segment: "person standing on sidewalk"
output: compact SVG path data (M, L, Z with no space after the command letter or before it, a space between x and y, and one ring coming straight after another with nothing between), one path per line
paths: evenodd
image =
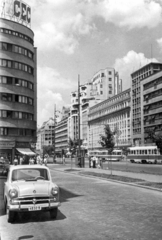
M16 155L14 158L13 164L14 162L14 165L18 165L18 159Z
M64 166L65 164L65 155L63 153L62 160Z

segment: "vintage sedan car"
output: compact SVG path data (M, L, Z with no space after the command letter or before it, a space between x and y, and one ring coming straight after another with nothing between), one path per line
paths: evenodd
M54 183L53 184L49 169L45 166L39 165L19 165L15 166L11 166L8 173L7 180L4 184L4 204L8 222L13 222L15 218L17 212L45 211L49 211L52 219L57 217L58 208L60 205L59 187Z

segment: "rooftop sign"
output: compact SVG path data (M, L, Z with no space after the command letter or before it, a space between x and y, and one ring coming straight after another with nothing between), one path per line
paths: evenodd
M17 22L24 25L28 27L31 27L31 10L30 6L23 1L19 0L3 0L3 2L1 6L1 17L4 18Z

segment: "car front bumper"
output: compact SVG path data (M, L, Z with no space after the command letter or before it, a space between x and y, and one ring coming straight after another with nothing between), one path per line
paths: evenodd
M55 203L51 203L50 205L48 204L41 204L25 205L20 205L22 204L16 205L10 205L8 206L10 211L20 211L18 212L22 211L20 212L29 211L46 211L50 210L54 208L57 208L62 204L59 202ZM33 210L30 209L32 208Z

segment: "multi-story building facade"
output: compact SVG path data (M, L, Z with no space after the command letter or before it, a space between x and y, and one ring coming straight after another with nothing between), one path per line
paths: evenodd
M115 147L127 147L131 145L131 124L130 109L131 97L130 93L131 93L130 89L128 89L112 97L93 106L89 108L88 121L89 132L88 137L88 149L90 150L94 149L97 150L103 147L99 144L100 137L100 133L104 135L104 127L107 123L112 131L116 129L117 133L115 137Z
M131 105L132 111L131 109L132 121L132 141L133 145L139 145L144 144L146 140L144 140L145 130L149 127L151 127L151 122L155 122L149 118L154 117L155 113L159 114L161 110L160 104L161 102L161 91L161 84L159 79L161 78L162 64L160 63L150 63L136 71L131 74L132 82L132 100ZM147 102L146 99L151 99ZM160 115L155 116L155 117L159 116L160 119ZM150 122L150 126L149 126L148 122ZM151 115L150 117L148 116Z
M56 155L60 156L61 155L63 150L66 151L67 151L69 138L68 133L68 120L70 108L68 107L63 107L62 110L61 114L62 116L60 121L56 123L55 127L55 131L54 136L55 137L54 142L54 147Z
M14 5L10 4L9 8L12 8L12 14L9 18L5 13L5 7L3 10L3 15L1 11L0 26L0 32L1 36L0 41L0 155L4 155L10 158L11 162L13 159L15 154L22 149L28 151L36 142L37 105L37 51L34 45L34 34L29 25L30 19L24 13L24 16L16 16L15 7L16 2L20 1L13 1ZM29 5L27 7L28 11L30 11ZM20 17L23 17L23 21L21 21ZM19 17L19 21L15 20Z
M53 145L54 131L54 120L55 119L51 118L49 120L43 123L40 129L38 129L37 133L37 139L40 141L36 144L41 148L36 150L41 150L43 153L43 146L51 146Z
M162 69L161 71L141 81L141 100L142 98L141 105L141 110L142 108L141 115L141 123L142 127L141 138L141 143L144 144L148 144L153 141L152 140L148 138L148 133L147 135L148 130L152 130L157 134L162 134Z
M101 100L105 100L117 94L122 91L122 85L121 87L122 82L123 81L119 80L119 76L118 72L114 71L116 70L112 68L107 68L97 72L92 78L91 81L92 85L91 92L91 96L95 96L93 97L98 98Z
M83 147L87 149L88 143L88 118L89 106L93 106L92 105L107 99L122 91L122 80L119 79L119 74L112 68L107 68L99 71L95 74L89 82L83 85L81 85L79 90L80 94L80 99L78 99L78 91L76 91L71 93L71 109L69 118L68 122L69 130L69 136L74 140L78 139L78 116L79 102L80 104L80 137L83 141Z
M68 144L68 139L69 141L68 134L68 116L64 118L60 121L59 121L55 127L55 151L56 155L60 156L62 154L62 150L64 150L66 152L69 145Z

